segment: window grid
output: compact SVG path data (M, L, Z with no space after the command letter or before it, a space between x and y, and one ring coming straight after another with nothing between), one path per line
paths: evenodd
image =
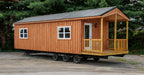
M28 37L28 28L20 28L19 31L19 38L23 39L27 39ZM26 29L26 33L25 31ZM22 36L21 37L21 35L22 35ZM25 35L26 35L26 36L25 37Z
M71 30L71 26L62 26L64 27L58 27L58 39L71 39ZM70 31L70 32L65 32L65 29L68 27ZM70 37L68 38L65 37L65 34L70 34ZM62 28L63 28L63 32L59 32L59 29ZM63 34L63 38L59 37L59 34Z

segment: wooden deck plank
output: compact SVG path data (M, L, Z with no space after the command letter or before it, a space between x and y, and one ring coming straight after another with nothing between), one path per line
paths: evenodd
M123 54L127 54L129 51L128 50L118 51L115 52L114 50L104 50L103 53L99 52L95 52L91 51L87 52L89 51L83 51L82 54L92 55L105 56L114 55Z

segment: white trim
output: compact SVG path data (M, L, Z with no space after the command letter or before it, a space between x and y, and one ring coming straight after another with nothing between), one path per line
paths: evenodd
M14 31L15 29L15 25L13 23L12 28L13 26L12 30Z
M61 26L57 27L57 37L59 39L71 39L71 26ZM59 34L62 34L58 32L60 31L58 30L59 28L63 28L63 33L62 31L63 37L64 38L59 38ZM65 32L65 27L69 27L70 28L70 32ZM65 34L68 33L70 33L70 38L65 38Z
M92 39L92 23L84 23L84 39L85 37L85 25L89 25L90 27L89 35L89 39Z
M28 28L19 28L19 36L20 39L28 39L28 32ZM27 31L27 33L24 33L24 29L26 29ZM23 33L21 33L20 34L20 30L23 30ZM25 38L24 35L25 34L27 34L27 37ZM23 34L23 37L20 36L22 34Z
M87 25L91 26L89 28L89 39L92 39L92 23L84 23L84 39L85 37L85 26ZM92 50L92 40L89 40L89 47L85 47L84 45L84 49L88 50ZM85 42L84 40L84 44L85 46Z

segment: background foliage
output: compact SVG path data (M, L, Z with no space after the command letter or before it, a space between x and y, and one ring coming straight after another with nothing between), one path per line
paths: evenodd
M130 18L129 27L129 49L131 54L144 54L144 0L20 0L20 2L19 3L9 2L0 1L0 50L2 51L6 51L11 50L15 51L13 47L14 47L14 39L13 28L12 24L17 21L22 19L26 17L42 15L58 13L68 12L81 10L97 8L112 6L116 6L125 14ZM118 29L118 38L125 38L125 23L123 22L119 22ZM113 24L110 24L110 38L113 38Z

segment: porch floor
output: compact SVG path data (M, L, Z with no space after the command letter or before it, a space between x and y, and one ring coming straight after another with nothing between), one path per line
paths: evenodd
M82 51L82 54L93 55L104 56L115 55L122 54L126 54L130 51L126 50L120 51L109 50L105 50L101 53L102 52L97 52L93 51L95 52L91 51Z

